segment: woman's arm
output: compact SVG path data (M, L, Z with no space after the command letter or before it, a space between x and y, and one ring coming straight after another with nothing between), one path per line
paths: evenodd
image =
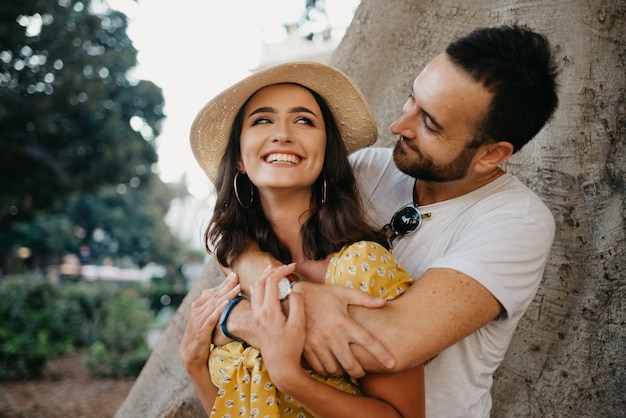
M377 374L369 373L364 376L360 381L363 391L367 396L384 400L395 407L399 412L401 416L406 417L425 418L425 397L424 366L420 365L403 371L390 374Z
M289 298L289 317L285 317L279 304L277 284L279 279L293 270L293 266L283 266L275 269L267 269L265 275L252 287L251 301L254 324L256 328L264 361L271 378L278 389L298 400L309 412L318 417L424 417L423 368L419 366L393 375L369 375L362 380L365 397L348 394L310 377L300 366L301 355L305 340L305 326L304 297L301 286L295 285Z
M225 280L216 288L204 290L200 297L192 303L188 321L181 343L179 354L182 362L193 382L196 391L205 411L210 414L218 389L212 384L208 366L208 362L213 332L221 314L228 301L236 296L240 290L236 274L229 274Z

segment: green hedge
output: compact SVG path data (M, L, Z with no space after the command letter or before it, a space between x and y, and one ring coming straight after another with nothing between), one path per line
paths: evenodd
M150 310L141 294L140 289L100 283L83 283L56 285L35 277L23 277L0 282L0 360L0 380L40 377L47 360L69 354L77 348L86 348L83 362L93 376L136 376L151 353L144 339L151 317Z

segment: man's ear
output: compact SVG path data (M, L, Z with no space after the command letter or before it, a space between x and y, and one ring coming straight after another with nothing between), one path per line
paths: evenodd
M512 155L514 147L510 142L500 141L501 142L492 143L484 145L479 151L477 156L480 157L475 160L474 166L475 172L488 172L496 168Z

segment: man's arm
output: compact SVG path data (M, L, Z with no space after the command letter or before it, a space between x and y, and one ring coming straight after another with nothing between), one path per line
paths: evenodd
M233 261L230 270L237 272L239 278L239 282L243 293L249 295L250 287L268 267L277 267L283 265L269 253L261 251L257 243L249 241L243 253ZM227 268L225 271L229 271Z
M328 287L307 283L303 287L306 301L307 341L303 355L310 366L321 374L341 374L344 370L354 377L361 377L365 370L374 372L397 371L420 364L478 329L499 315L503 308L497 300L487 289L470 277L455 270L447 269L430 269L412 285L402 297L387 303L381 309L367 309L382 305L372 305L372 299L357 299L368 296L362 292L354 290ZM270 265L280 264L268 254L262 252L252 242L233 267L240 277L242 287L247 287ZM231 314L227 325L230 332L254 346L255 338L249 304L240 303Z
M350 315L360 324L387 344L396 360L395 371L402 370L422 363L443 350L471 334L498 316L503 311L503 307L487 289L470 277L455 270L438 268L429 270L415 282L403 296L387 303L385 307L378 310L370 310L355 306L350 307ZM372 362L370 357L361 345L355 343L353 351L357 359L367 371L383 371L376 362Z
M395 361L382 341L371 334L355 322L351 321L350 330L346 329L346 336L334 342L335 348L322 349L314 355L306 356L311 350L305 350L305 357L311 367L321 373L339 375L346 371L353 376L358 377L363 375L364 371L349 349L350 342L354 341L360 343L364 348L362 352L369 356L369 363L378 364L377 368L388 369L394 365ZM267 253L261 251L256 243L250 242L244 252L238 258L237 262L232 264L232 270L237 272L242 289L249 293L250 286L269 266L277 266L281 264ZM337 311L341 312L344 317L348 317L348 305L359 306L366 308L379 308L385 305L384 301L357 290L329 287L320 284L304 283L320 289L322 293L326 292L335 294L334 303ZM258 346L254 328L252 325L250 304L241 302L231 312L226 325L229 332L253 346ZM319 315L324 315L326 305L318 305L307 303L306 318ZM217 328L213 340L214 344L220 345L229 341ZM312 335L307 332L307 339ZM335 358L335 353L340 356Z
M387 303L381 309L370 309L372 299L350 299L369 296L357 290L333 288L307 283L303 287L306 300L307 336L304 357L311 367L322 374L341 374L344 370L354 377L361 377L364 370L378 372L403 370L421 363L475 331L495 318L502 312L502 306L490 292L472 278L455 270L447 269L430 269L412 285L402 297ZM266 267L277 263L269 254L261 252L252 242L234 266L243 283L251 284ZM231 314L227 325L230 332L254 345L255 337L248 304L239 304Z
M249 240L242 254L232 263L230 267L225 267L220 264L220 269L227 275L233 272L237 272L241 293L249 297L251 285L255 282L262 272L270 267L276 267L282 264L269 253L261 251L257 243ZM254 347L258 347L258 343L256 337L254 327L250 326L252 322L252 315L249 300L242 300L231 312L226 322L226 326L232 336L233 335ZM232 340L223 334L220 327L216 327L212 342L215 345L223 345Z

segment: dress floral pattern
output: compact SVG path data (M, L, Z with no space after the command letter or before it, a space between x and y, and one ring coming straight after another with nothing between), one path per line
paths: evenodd
M259 350L242 342L231 342L223 346L216 346L212 348L208 363L213 383L218 387L218 394L210 418L256 417L261 418L289 417L306 418L312 417L296 400L275 388L270 379ZM325 282L327 285L342 286L361 290L375 296L390 300L403 294L414 280L404 269L390 252L378 243L367 241L360 241L344 247L331 258L326 274ZM346 377L334 377L326 378L317 374L313 371L307 371L310 376L347 393L361 396L362 392L357 380Z

